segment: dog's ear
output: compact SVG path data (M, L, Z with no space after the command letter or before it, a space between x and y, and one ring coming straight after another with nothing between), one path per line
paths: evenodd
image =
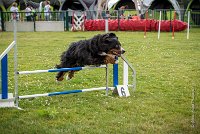
M109 38L114 38L118 39L119 38L115 35L117 34L111 33L108 34Z
M109 37L113 38L111 37L115 37L117 36L113 33L109 33L109 35L108 33Z
M107 34L103 34L102 37L106 39L107 38L117 38L118 40L118 37L113 33L105 33Z
M102 36L105 43L108 44L110 43L118 40L118 37L113 33L107 33Z
M118 41L118 37L114 36L106 38L105 42L108 43L115 41Z

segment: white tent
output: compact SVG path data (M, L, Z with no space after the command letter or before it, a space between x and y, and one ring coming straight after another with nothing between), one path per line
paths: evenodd
M140 9L141 1L139 0L132 0L133 4L134 2L135 8L138 12L141 8ZM121 0L109 0L108 5L108 9L112 8L115 4L116 4Z
M148 10L151 5L155 0L143 0L142 4L142 8L141 13L143 14ZM177 1L175 0L168 0L172 5L178 14L179 15L179 19L181 19L181 13L180 9L181 9Z
M112 8L115 4L119 2L121 0L109 0L108 5L108 9ZM139 2L140 4L140 0L132 0L135 5L136 10L138 10L138 6L140 5Z
M145 14L145 13L149 8L151 5L155 0L132 0L135 4L136 10L141 10L141 14ZM179 19L181 19L181 12L180 8L181 9L178 2L176 1L178 0L168 0L172 5L178 14L179 15ZM108 5L108 9L112 8L115 4L119 2L121 0L109 0Z
M119 0L109 0L108 5L108 9L112 8L118 1L121 1Z

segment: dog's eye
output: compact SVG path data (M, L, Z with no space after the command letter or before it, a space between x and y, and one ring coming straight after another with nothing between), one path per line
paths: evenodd
M116 45L115 48L119 48L119 45Z

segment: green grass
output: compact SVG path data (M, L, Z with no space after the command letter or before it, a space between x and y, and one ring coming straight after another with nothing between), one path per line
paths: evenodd
M18 110L14 108L0 108L0 134L10 134L30 134L35 133L40 134L61 134L72 133L85 134L126 133L148 133L152 134L157 133L183 133L187 134L200 133L200 98L199 94L200 84L200 29L191 29L190 40L186 40L186 31L175 33L175 39L171 40L171 33L161 33L161 37L158 41L156 32L147 33L147 38L143 39L143 32L115 32L123 45L123 47L126 51L125 56L137 71L137 88L135 92L130 89L131 96L126 98L121 98L117 96L113 96L111 92L106 97L104 91L100 91L50 97L46 97L24 100L20 100L19 106L25 110ZM77 41L81 39L87 39L98 33L104 32L17 32L18 43L18 70L22 71L25 70L50 69L54 67L59 61L59 56L66 48L70 42ZM79 71L72 80L63 82L58 84L55 81L55 73L24 75L19 76L19 95L23 95L77 89L96 87L100 87L105 85L105 69L96 69L94 70L87 70ZM0 32L0 53L13 41L13 33L9 32ZM10 52L9 59L9 89L11 93L14 89L13 66L13 51ZM195 90L195 97L194 101L195 107L194 115L195 127L192 127L192 90ZM112 86L112 67L110 64L109 85ZM120 59L120 71L122 61ZM119 78L122 79L121 72Z

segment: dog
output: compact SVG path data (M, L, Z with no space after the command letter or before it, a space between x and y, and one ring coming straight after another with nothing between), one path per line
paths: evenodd
M56 69L63 68L82 67L86 66L93 65L99 66L103 64L116 64L117 62L116 57L120 57L121 54L125 53L125 50L122 48L117 36L113 33L107 33L105 34L99 34L89 39L85 40L79 40L81 41L71 43L68 49L62 53L60 61L60 64L56 65ZM56 80L61 82L64 78L64 76L67 72L58 72L56 76ZM74 75L74 71L68 71L69 74L68 75L67 80L71 79Z

